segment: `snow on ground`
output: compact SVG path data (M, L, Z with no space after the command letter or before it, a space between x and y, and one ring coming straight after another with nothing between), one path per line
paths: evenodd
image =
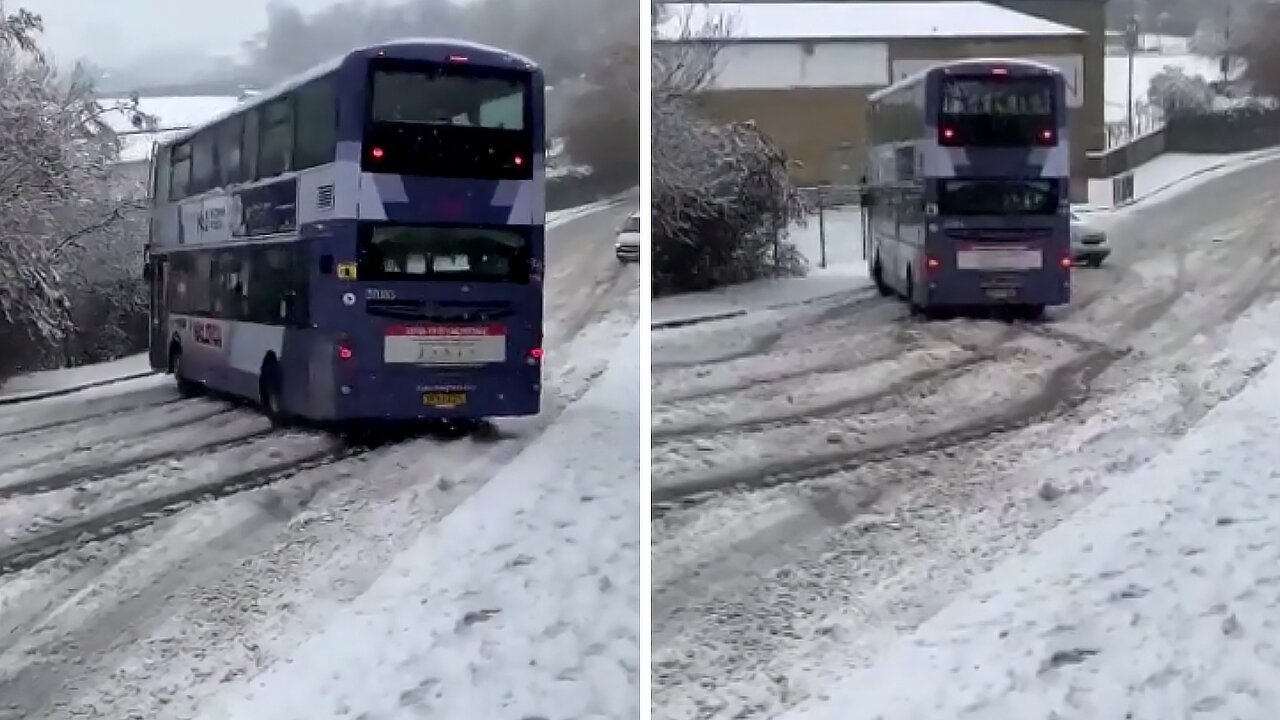
M959 718L1224 717L1270 719L1280 713L1280 694L1273 681L1280 669L1275 588L1280 586L1280 518L1264 509L1279 501L1280 448L1273 440L1280 416L1280 365L1272 364L1241 394L1213 409L1183 439L1136 471L1112 479L1109 490L1082 511L1038 539L1027 553L1004 563L910 636L898 641L869 669L855 672L823 699L783 717L793 720Z
M631 191L584 205L547 212L545 218L545 226L549 229L562 225L575 219L589 215L608 207L622 203L624 199Z
M12 378L0 384L0 398L7 396L16 396L62 390L75 387L88 385L125 377L133 377L149 374L151 370L146 353L141 353L110 362L71 368L37 372Z
M1222 155L1199 155L1176 153L1163 154L1134 170L1134 200L1128 204L1133 205L1157 196L1163 199L1175 193L1187 192L1204 183L1230 172L1266 161L1280 155L1280 147L1253 152ZM1089 180L1089 205L1099 209L1114 208L1112 179Z
M652 322L658 326L677 324L703 318L741 314L783 306L801 304L865 289L869 284L865 262L862 256L862 228L860 207L852 206L825 210L824 222L820 225L817 214L809 216L804 225L794 225L788 229L789 239L808 261L809 271L805 277L761 280L699 293L691 293L658 298L652 301ZM827 268L819 268L825 238Z
M385 719L423 717L639 717L639 374L639 328L624 341L601 380L544 435L392 563L378 581L286 660L256 676L228 686L223 700L205 718L272 717L282 719L363 715Z

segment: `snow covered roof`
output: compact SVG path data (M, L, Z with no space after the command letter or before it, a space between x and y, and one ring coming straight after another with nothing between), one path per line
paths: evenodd
M1086 34L1081 30L1028 15L985 2L963 0L938 2L843 2L749 3L667 3L671 16L658 27L658 40L681 40L681 28L701 28L707 20L726 19L732 38L750 41L973 37L1075 36Z

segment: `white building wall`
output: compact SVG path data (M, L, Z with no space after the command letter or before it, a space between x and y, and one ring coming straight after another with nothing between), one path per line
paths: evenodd
M716 60L716 75L712 88L722 90L792 89L799 88L877 88L889 84L889 49L887 44L874 42L773 42L728 44L721 49Z

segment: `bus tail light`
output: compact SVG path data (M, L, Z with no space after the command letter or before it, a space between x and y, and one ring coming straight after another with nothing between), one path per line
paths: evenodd
M939 143L945 146L955 144L957 136L957 133L955 129L951 127L942 127L939 132Z
M1054 130L1050 129L1045 129L1038 134L1037 139L1040 144L1044 146L1052 146L1056 144L1056 134Z
M378 160L382 159L385 155L385 151L380 147L374 146L370 151L370 155L373 159Z
M350 342L350 337L347 333L343 332L338 334L336 339L337 351L337 356L340 360L349 361L354 357L354 350Z
M941 263L937 258L933 257L926 257L926 269L932 272L940 269Z
M1071 256L1068 255L1061 258L1060 262L1061 266L1065 269L1069 269L1074 266L1074 262Z
M529 364L535 364L541 361L544 356L544 350L540 347L536 347L529 350L528 356Z

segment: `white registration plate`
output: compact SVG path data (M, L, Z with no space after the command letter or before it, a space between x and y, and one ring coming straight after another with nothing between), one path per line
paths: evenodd
M1024 246L1012 247L990 246L966 246L957 250L957 267L962 270L1015 271L1038 270L1043 268L1043 252L1038 249L1028 248Z
M505 328L500 325L484 326L394 326L388 329L384 338L384 361L391 364L448 365L469 365L499 363L506 361L507 347Z

